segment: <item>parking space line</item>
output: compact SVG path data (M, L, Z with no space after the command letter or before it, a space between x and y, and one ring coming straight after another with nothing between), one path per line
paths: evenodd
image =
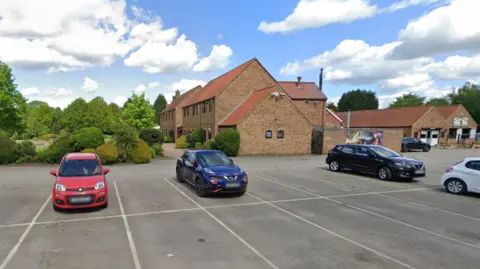
M389 220L420 231L433 235L446 239L453 241L457 243L476 248L480 250L480 246L471 244L457 239L440 234L420 227L401 221L393 218L364 209L344 203L340 201L335 200L329 197L325 197L317 195L319 199L324 199L335 203L344 205L356 210L376 216L385 219ZM263 178L263 179L292 189L296 189L303 192L307 192L305 191L282 183L269 179Z
M116 218L120 218L122 217L121 213L120 215L104 216L90 217L86 218L68 219L58 220L52 221L48 221L36 222L35 225L43 225L60 223L71 222L81 221L98 220L109 219Z
M0 266L0 269L5 269L8 264L14 256L18 250L18 249L25 239L33 227L36 222L36 221L47 205L50 201L51 200L51 196L50 193L46 200L41 207L27 227L26 229L19 239L15 246L11 249L6 258L5 258Z
M116 194L118 199L119 205L125 228L128 240L132 254L134 265L135 265L135 269L141 269L137 251L136 248L130 228L124 209L123 205L118 189L116 181L113 181Z
M0 225L0 228L5 228L16 227L27 226L30 224L28 223L20 223L18 224L8 224Z
M407 268L414 269L415 268L394 258L387 255L371 248L358 242L343 236L318 224L312 222L294 213L280 207L270 202L264 200L256 196L249 193L245 193L248 195L271 206L304 222L321 230L346 241L357 246L369 251L379 256L401 265Z
M267 263L271 268L275 269L279 269L273 262L268 259L256 249L235 232L212 213L204 207L202 206L171 182L166 178L164 180L167 182L175 189L186 198L194 204L208 215L228 231L241 242L253 252Z

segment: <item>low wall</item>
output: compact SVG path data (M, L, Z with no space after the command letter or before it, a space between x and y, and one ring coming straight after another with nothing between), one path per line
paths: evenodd
M399 153L401 150L402 139L404 135L404 130L401 128L372 129L364 129L352 128L348 129L332 128L325 128L323 131L323 153L326 154L330 150L337 144L344 144L346 143L359 144L363 142L359 141L353 141L349 135L355 132L361 132L374 134L376 133L381 134L381 143L382 146L389 148ZM378 138L377 141L380 141Z

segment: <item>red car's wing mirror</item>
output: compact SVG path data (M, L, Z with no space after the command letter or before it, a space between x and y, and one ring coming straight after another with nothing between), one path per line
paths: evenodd
M50 173L52 176L57 176L57 174L56 170L51 170Z
M108 174L110 171L110 169L108 168L103 168L103 170L104 174Z

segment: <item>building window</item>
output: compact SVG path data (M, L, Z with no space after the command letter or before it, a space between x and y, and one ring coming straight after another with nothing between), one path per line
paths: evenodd
M277 138L282 139L284 138L284 132L285 131L281 130L277 132Z
M412 137L418 138L418 132L414 132L414 136Z
M209 112L212 112L213 100L210 100L209 105Z
M205 101L202 105L202 113L206 113L206 103Z
M268 138L272 138L272 131L271 130L267 130L265 133L265 138L270 139Z

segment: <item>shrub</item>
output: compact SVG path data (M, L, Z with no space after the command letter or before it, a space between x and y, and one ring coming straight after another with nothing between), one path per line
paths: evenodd
M151 157L154 158L156 157L156 153L154 149L152 148L150 148L151 153Z
M156 143L163 143L164 137L164 136L161 130L160 129L150 128L145 128L140 130L139 135L140 139L141 139L146 142L149 146L151 146Z
M81 151L83 153L96 153L96 149L90 148L88 148Z
M123 125L117 129L113 136L113 140L118 150L118 160L121 162L132 162L132 151L136 148L137 140L137 134L136 130L132 127L128 125Z
M195 149L199 149L202 148L202 143L198 142L196 142L195 145Z
M37 157L35 156L22 156L16 160L16 163L19 164L33 163L37 162Z
M212 149L212 144L215 143L213 139L212 139L205 141L205 142L202 146L201 148L204 149Z
M16 158L15 156L16 142L9 138L8 136L0 134L0 164L6 164L15 162Z
M156 156L158 156L162 155L163 151L164 151L163 148L162 144L157 143L153 145L152 148L152 150L153 148L156 154Z
M54 139L52 138L56 137L56 134L48 133L49 134L44 134L40 136L39 135L39 139L48 141L49 140Z
M64 137L70 134L69 133L67 130L63 129L61 131L60 129L59 135L56 137L59 138Z
M136 146L132 153L132 159L134 163L138 164L149 163L152 157L152 154L150 148L146 142L142 140L138 139L136 143Z
M218 144L219 150L223 151L226 155L230 156L234 156L238 155L238 153L240 145L240 135L238 131L234 129L227 129L217 134L215 138L215 142Z
M194 142L192 135L191 134L187 134L186 137L186 143L187 143L189 148L194 148L195 144L195 140Z
M179 136L181 137L177 138L176 143L176 148L180 149L184 149L189 148L189 145L186 140L188 138L185 136Z
M173 143L173 140L170 136L166 136L164 139L164 143Z
M83 128L73 133L69 141L70 146L70 150L74 152L80 152L85 149L92 148L96 148L104 143L104 137L102 132L99 128L93 127L86 127L88 128Z
M25 156L31 157L36 156L36 146L30 141L23 141L21 142L16 144L15 147L14 151L15 159L16 159L23 157L27 157Z
M46 149L38 152L37 157L38 161L46 163L59 163L64 155L68 153L71 150L69 149L70 143L70 136L66 136L59 139L58 139Z
M197 128L192 132L191 137L194 146L198 141L201 145L202 144L205 142L204 131L202 128Z
M97 154L101 160L102 164L111 164L116 162L118 158L118 150L113 144L107 143L100 146L96 149Z

